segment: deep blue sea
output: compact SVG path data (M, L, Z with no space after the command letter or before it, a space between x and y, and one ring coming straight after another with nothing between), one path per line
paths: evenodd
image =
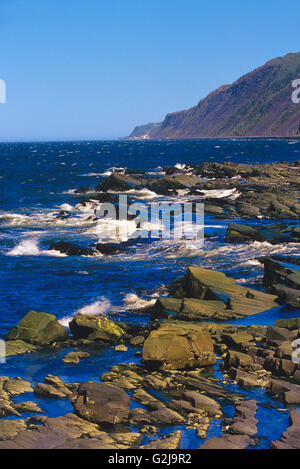
M39 143L0 143L0 336L4 336L30 309L55 314L65 326L76 312L104 314L114 319L145 324L149 321L149 317L134 310L166 292L163 286L184 273L189 264L221 270L237 279L241 284L261 288L263 268L256 258L275 253L291 253L300 255L300 247L292 244L276 246L265 243L225 245L224 235L230 220L218 220L205 216L205 233L217 236L206 240L203 246L196 241L155 239L146 243L137 241L126 253L113 256L85 257L71 257L59 255L57 251L47 251L52 240L66 240L84 245L97 242L101 225L90 219L90 213L77 209L76 205L86 198L73 192L80 186L94 187L114 168L138 168L154 174L160 174L164 166L213 162L273 163L285 160L292 162L300 159L300 141L267 139L263 140L221 140L133 142L117 141ZM76 368L61 364L61 352L54 356L40 354L9 358L0 375L23 376L35 382L42 379L47 373L58 374L67 381L82 381L96 378L120 360L132 362L135 350L129 350L128 355L112 354L108 348L94 360L88 361ZM295 317L300 311L278 308L271 314L244 319L242 324L273 324L278 317ZM282 412L270 416L269 433L264 429L265 445L288 425L288 414ZM43 403L52 415L62 415L70 410L67 403L55 406ZM194 434L186 432L183 447L199 447ZM136 200L151 203L151 194L135 194ZM217 421L212 431L216 435L220 429ZM62 210L68 213L66 217L59 216ZM258 220L250 220L246 223L255 224ZM276 427L276 420L284 422Z

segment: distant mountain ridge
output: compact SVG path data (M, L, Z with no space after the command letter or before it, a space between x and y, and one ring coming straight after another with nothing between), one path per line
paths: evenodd
M224 85L212 92L195 106L190 109L168 114L162 123L149 124L136 127L128 139L165 139L247 137L300 137L300 104L292 103L292 82L300 77L300 53L292 53L282 57L273 59L261 67L245 75L230 85Z

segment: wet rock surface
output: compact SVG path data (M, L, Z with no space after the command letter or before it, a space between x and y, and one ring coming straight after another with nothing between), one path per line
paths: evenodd
M174 298L162 298L158 299L152 310L152 319L169 317L168 312L173 312L177 313L177 318L187 320L215 320L222 321L260 313L278 306L275 295L265 293L238 285L233 279L228 277L222 273L211 270L194 267L189 267L184 278L176 283L177 288L174 293Z
M115 425L121 423L128 418L129 412L130 399L126 393L122 390L113 386L107 385L103 383L90 383L81 384L72 399L72 402L74 406L75 413L79 416L93 423L106 423Z
M299 317L277 321L274 326L240 326L229 321L269 311L281 304L299 307L299 259L273 256L262 259L265 269L264 283L270 293L262 292L262 283L255 289L242 286L222 272L192 266L187 268L184 276L175 280L168 288L169 296L159 296L155 305L143 313L150 315L150 325L145 327L125 325L103 317L84 315L75 316L70 323L69 335L53 315L31 312L7 335L6 356L65 347L70 348L59 361L76 370L83 359L93 359L93 352L111 345L113 354L123 353L125 363L119 363L93 381L81 383L67 383L59 376L47 375L35 384L7 377L0 378L0 417L14 417L14 421L0 419L0 448L17 448L148 449L177 449L181 447L184 432L191 430L204 442L200 449L239 449L258 446L260 435L258 412L263 404L257 400L244 398L247 390L264 390L290 413L290 426L271 446L275 448L299 448L300 367L295 358L292 342L300 337ZM230 220L224 243L299 243L299 189L300 163L266 165L218 164L205 163L188 167L189 175L177 168L165 168L165 175L159 177L132 170L124 170L124 174L113 174L100 182L92 196L87 188L81 188L82 200L77 208L84 210L90 206L94 211L102 202L117 203L116 192L147 190L160 195L176 196L183 193L188 200L204 202L205 212L217 218ZM50 249L72 256L113 255L131 249L131 242L101 243L86 247L63 241L50 245ZM53 418L42 415L44 406L31 401L27 394L23 402L16 402L25 393L46 400L71 401L75 413ZM208 438L211 424L221 421L220 437ZM139 363L127 363L126 358L130 347L135 347ZM270 220L268 227L262 224L250 225L252 218ZM228 406L234 408L233 417L226 414ZM38 414L27 419L23 413ZM242 223L232 223L239 218L245 219ZM287 225L286 218L295 220ZM97 214L92 213L93 220L97 220ZM171 434L162 434L171 428Z
M207 332L198 331L195 328L187 326L180 331L176 326L166 326L152 332L146 340L143 349L143 359L148 367L169 369L191 368L197 366L210 365L216 363L216 358L214 352L214 348L210 336Z
M64 340L68 337L66 331L57 320L55 316L45 313L38 313L34 311L31 311L21 320L17 327L16 327L10 331L6 338L8 341L15 340L22 340L22 341L37 345L49 345L55 342Z

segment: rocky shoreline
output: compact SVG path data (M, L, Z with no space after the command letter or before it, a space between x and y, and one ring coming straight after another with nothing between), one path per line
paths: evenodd
M67 364L76 364L108 344L126 353L128 345L137 347L137 358L141 357L140 363L114 365L111 370L100 377L100 382L74 383L65 383L57 376L46 375L43 383L38 383L34 386L20 378L1 377L1 397L0 412L2 417L21 417L21 412L28 411L41 414L42 410L33 402L14 403L14 397L31 391L37 396L50 399L70 399L75 413L53 419L43 416L32 418L0 421L0 448L139 448L180 448L180 430L166 437L154 439L147 445L142 445L143 435L158 436L161 427L182 426L195 429L199 438L206 438L211 423L215 418L222 419L223 432L221 437L208 439L200 448L244 448L257 445L257 420L255 416L258 403L252 400L245 400L239 392L239 388L263 387L272 395L283 402L284 406L291 411L293 430L285 432L281 440L272 442L272 447L299 447L295 434L298 413L293 410L300 405L300 366L292 361L292 343L300 334L300 319L277 320L275 327L255 326L246 327L218 322L203 322L203 311L207 302L206 321L213 310L211 304L221 300L208 299L212 293L224 296L218 272L195 269L188 269L184 284L193 299L193 309L192 320L174 316L172 299L165 299L164 320L157 319L157 307L163 306L160 298L152 309L152 320L148 327L131 329L128 325L114 322L106 318L89 316L77 316L69 323L72 336L68 337L66 331L51 314L30 312L8 335L6 344L10 355L15 346L17 354L22 346L28 352L47 348L70 347L77 350L66 354L62 361ZM242 307L251 309L251 304L258 315L261 309L261 294L265 301L264 306L268 311L274 300L273 296L258 292L260 305L257 310L255 294L230 282L231 293L227 293L242 315ZM218 361L224 380L229 380L237 390L229 391L212 376L207 376L207 370ZM222 405L225 401L235 406L235 415L231 421L222 414ZM168 399L155 397L153 391L165 395ZM198 322L195 318L197 314L197 300L200 305ZM139 404L143 407L130 406L131 402ZM244 304L240 295L247 300Z
M54 315L31 311L6 336L6 356L65 349L64 364L74 366L109 346L126 355L129 346L136 348L136 361L131 363L117 363L96 382L69 383L57 376L49 375L34 386L22 378L0 377L0 449L42 448L49 449L77 448L82 449L180 449L183 428L193 429L202 443L200 449L241 449L258 446L260 442L258 409L263 403L246 397L242 390L262 388L290 413L290 426L279 439L269 443L272 448L300 448L300 365L295 361L293 342L300 337L300 319L295 311L295 318L276 321L274 326L239 326L234 320L267 312L283 304L296 309L300 307L300 258L275 255L258 260L264 264L264 278L259 290L243 287L221 272L193 266L187 267L185 276L177 279L167 286L168 296L158 297L154 305L143 309L139 313L151 317L148 326L112 321L106 317L77 315L70 321L68 333ZM221 219L244 218L245 224L229 223L226 235L226 243L268 242L274 244L300 242L299 215L300 162L267 165L211 164L188 166L183 170L164 168L165 176L154 179L140 171L127 171L110 175L90 195L91 189L81 187L78 191L82 196L81 206L109 200L115 202L115 192L147 189L161 195L178 196L185 190L185 197L204 201L206 213ZM48 417L36 402L14 400L26 392L48 399L68 399L73 407L73 413L54 418ZM70 255L86 255L97 251L110 256L130 247L130 243L91 246L85 249L62 241L48 247ZM221 436L209 438L209 428L215 420L221 421ZM252 219L276 221L272 224L249 226L246 220ZM231 419L222 408L229 404L234 410ZM163 436L161 428L175 427L171 433ZM37 413L35 417L22 418L24 412ZM219 191L227 191L227 197L218 197ZM217 378L212 370L222 374Z

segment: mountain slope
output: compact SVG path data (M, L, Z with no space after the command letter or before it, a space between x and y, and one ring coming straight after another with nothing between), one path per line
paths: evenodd
M242 77L231 85L224 85L211 93L194 107L188 110L168 114L162 123L154 128L150 127L150 133L144 132L142 138L159 139L173 139L211 137L288 137L300 135L300 104L294 104L291 99L293 90L292 81L300 77L300 52L269 61L265 65ZM129 138L138 138L138 126Z

